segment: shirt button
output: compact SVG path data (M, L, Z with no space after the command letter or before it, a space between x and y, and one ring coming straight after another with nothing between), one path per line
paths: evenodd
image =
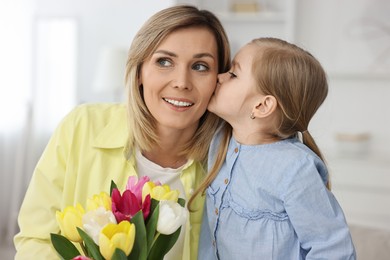
M218 211L219 212L217 207L216 209L215 207L215 214L218 215Z
M216 243L214 239L212 242L213 247L215 247Z
M234 150L235 153L238 153L238 149L237 146Z
M228 184L229 181L227 177L224 181L225 184Z

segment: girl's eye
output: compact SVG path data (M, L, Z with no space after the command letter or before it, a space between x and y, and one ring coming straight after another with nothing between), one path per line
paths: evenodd
M167 67L172 66L172 62L169 60L165 58L159 58L157 61L158 65L162 67Z
M192 68L197 71L208 71L209 69L209 67L203 64L199 64L200 63L193 65L193 66Z
M233 72L228 72L230 76L230 78L235 78L238 76Z

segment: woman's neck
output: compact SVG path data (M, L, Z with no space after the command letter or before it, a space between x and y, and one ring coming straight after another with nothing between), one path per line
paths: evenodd
M150 151L142 151L142 153L146 158L155 163L165 168L178 168L186 163L188 159L185 155L182 154L184 145L193 137L193 132L190 133L187 131L176 130L172 131L165 131L159 130L159 138L160 142L152 147Z
M187 162L187 158L183 155L179 155L178 152L172 151L165 149L157 147L153 147L151 151L142 151L143 156L147 158L149 160L159 165L164 168L171 168L176 169L180 167L186 163Z

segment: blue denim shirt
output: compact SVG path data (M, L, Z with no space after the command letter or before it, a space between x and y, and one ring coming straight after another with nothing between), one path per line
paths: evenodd
M356 259L355 249L351 237L343 212L336 199L330 191L325 186L328 176L327 170L323 162L307 147L297 139L289 139L270 144L258 145L241 145L232 138L230 142L226 159L218 175L206 191L206 202L199 246L199 259L203 260L214 259L265 259L269 260L276 259L284 260L289 259ZM209 162L214 162L216 153L219 143L218 135L213 141L210 149Z

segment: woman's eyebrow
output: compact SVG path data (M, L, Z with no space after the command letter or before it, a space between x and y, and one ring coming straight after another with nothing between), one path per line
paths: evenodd
M192 57L196 58L211 57L209 58L215 59L215 57L210 53L198 53L200 54L196 54Z
M164 50L158 50L153 53L155 54L162 54L167 55L173 57L178 57L178 55L170 51ZM192 56L195 58L198 58L209 57L213 59L215 59L215 57L210 53L207 52L203 53L198 53Z
M159 54L157 53L162 54L163 54L174 57L178 57L177 56L175 53L165 50L158 50L153 53L155 54Z

